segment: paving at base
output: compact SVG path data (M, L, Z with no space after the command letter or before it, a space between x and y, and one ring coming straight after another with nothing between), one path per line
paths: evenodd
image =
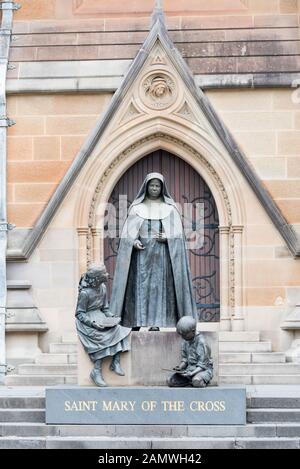
M247 425L82 425L45 425L45 388L37 387L0 387L0 448L66 449L70 448L99 449L222 449L300 449L300 385L260 385L258 386L246 386L247 396Z

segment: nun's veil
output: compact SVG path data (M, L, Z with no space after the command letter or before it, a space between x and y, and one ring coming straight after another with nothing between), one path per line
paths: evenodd
M149 173L144 180L142 186L141 186L137 195L132 203L130 208L143 202L147 194L147 186L150 180L154 179L158 179L161 181L162 185L162 189L161 196L162 196L165 203L176 206L176 203L173 198L172 198L166 185L165 179L163 175L159 173L153 172L155 173Z

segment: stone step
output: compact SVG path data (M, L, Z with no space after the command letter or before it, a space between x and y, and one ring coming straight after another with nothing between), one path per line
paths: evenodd
M234 385L248 385L252 384L252 376L250 375L235 375L229 374L227 375L219 375L219 385L229 385L227 384Z
M138 438L130 437L122 438L100 437L78 437L74 438L49 436L36 438L28 437L0 437L0 449L149 449L153 450L158 449L256 449L299 449L299 438L214 438L204 437L193 438L189 437L177 438Z
M8 375L5 380L5 384L8 386L51 386L68 384L77 385L77 375L61 376L63 375Z
M45 411L42 409L20 409L17 408L13 409L0 409L0 423L7 422L38 422L45 423Z
M234 364L251 363L286 363L285 354L280 352L252 353L226 352L222 352L219 356L219 363L230 363Z
M20 408L18 409L26 408L35 409L33 408L40 409L44 409L45 407L45 398L43 397L11 397L7 396L9 397L0 397L0 409L11 409Z
M26 364L18 366L19 375L55 375L59 376L72 375L76 375L77 371L77 366L68 364L64 365L56 364L55 365L51 364L46 365L34 364Z
M259 385L259 384L268 385L276 384L283 385L296 384L300 384L300 375L237 375L230 374L226 375L219 375L219 385L226 385L230 384L241 385L241 384L246 385L254 384Z
M265 408L275 408L300 409L300 397L270 397L266 396L262 397L256 397L250 396L252 397L247 399L247 408L249 409L258 408L256 409Z
M13 423L8 422L0 424L0 436L25 436L29 437L50 436L73 437L100 437L104 436L119 437L125 437L129 435L132 437L155 437L159 438L174 437L178 438L187 437L272 437L276 437L276 424L253 424L242 426L202 425L193 425L189 426L183 425L174 426L162 425L157 425L153 426L147 425L65 425L46 425L42 423ZM300 424L297 431L297 425L293 424L294 437L300 435ZM281 432L283 436L285 430L282 427Z
M247 331L234 332L220 331L219 334L219 342L259 342L260 340L260 334L259 332Z
M272 352L272 345L270 341L260 342L252 342L248 341L246 342L220 342L219 347L219 351L223 353L224 352Z
M0 437L0 449L46 449L46 438L42 438L24 437L23 438L17 437Z
M249 353L228 352L227 352L223 352L219 354L219 362L220 364L231 363L240 363L238 364L245 363L251 363L251 359L252 355L249 351Z
M285 353L279 352L270 352L266 353L252 353L251 360L252 363L286 363L286 360Z
M300 449L299 438L286 438L281 438L239 438L235 440L235 449Z
M219 369L219 373L222 375L232 374L235 375L280 375L278 374L287 375L300 375L300 365L296 364L286 363L262 363L258 364L250 363L242 363L240 364L220 364Z
M0 437L33 437L50 436L54 436L59 435L59 427L46 425L43 423L38 423L32 422L34 423L24 422L7 422L3 423L0 423Z
M71 343L53 343L49 345L49 350L51 354L72 354L77 353L77 344Z
M285 422L292 423L296 422L300 423L300 409L279 409L263 408L258 409L248 409L247 414L247 421L250 423L259 423L274 422L281 423Z
M62 354L46 353L42 353L36 357L35 363L38 364L76 364L77 362L77 354Z
M132 437L152 437L161 438L174 437L178 438L187 437L214 437L219 438L230 437L235 438L239 437L243 438L248 437L264 438L289 437L300 437L300 423L281 423L275 422L257 423L253 423L242 426L193 425L189 426L182 425L176 426L170 426L156 425L154 426L144 425L47 425L35 421L29 422L16 422L9 420L10 416L5 421L0 423L0 437L18 436L23 437L57 436L66 437L99 437L106 436L123 438L129 435ZM253 413L249 416L253 420ZM32 419L38 418L36 414Z
M284 437L289 438L300 437L300 424L294 423L282 423L278 424L277 422L276 427L277 437Z
M62 341L62 343L71 343L76 345L77 343L77 336L76 332L67 332L63 334L61 339Z

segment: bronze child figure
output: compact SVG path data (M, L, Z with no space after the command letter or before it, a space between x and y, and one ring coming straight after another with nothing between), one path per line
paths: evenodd
M173 387L182 387L191 386L200 388L207 387L213 376L213 363L211 357L211 351L202 334L196 331L197 323L193 317L189 316L184 316L177 322L177 333L184 339L181 351L182 352L180 365L174 368L175 373L168 379L168 386Z
M108 304L105 284L108 278L108 274L105 265L91 266L88 270L81 278L79 285L78 301L76 311L76 326L78 335L83 346L91 359L94 363L94 368L89 376L97 386L102 387L107 386L102 375L102 360L108 356L112 356L112 361L110 367L112 371L121 376L125 374L121 368L120 359L120 353L130 350L129 343L129 336L131 329L122 326L118 324L118 318L113 317L110 311Z

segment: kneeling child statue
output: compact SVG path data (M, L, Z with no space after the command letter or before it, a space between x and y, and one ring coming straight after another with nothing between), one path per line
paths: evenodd
M177 322L177 333L184 339L181 351L182 353L180 365L174 368L175 373L168 379L168 385L171 387L182 387L191 386L200 388L207 387L213 376L213 362L211 358L211 351L202 334L196 330L197 326L196 320L191 316L184 316Z

